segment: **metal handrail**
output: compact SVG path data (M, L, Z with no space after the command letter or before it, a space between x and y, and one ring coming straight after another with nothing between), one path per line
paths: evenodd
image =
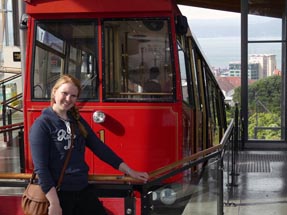
M225 132L223 137L220 142L220 145L224 146L223 147L227 145L229 141L229 137L230 137L233 131L234 127L235 120L233 118L230 122L230 123L226 131Z
M17 74L15 75L14 75L2 80L0 80L0 85L3 84L7 83L8 82L13 80L22 76L22 74Z
M22 122L18 123L16 123L4 126L0 126L0 134L6 132L15 130L19 129L23 129L24 127L24 123Z
M17 95L5 100L6 101L2 101L0 104L3 105L7 105L15 101L20 99L22 97L22 93L21 93L17 94Z
M155 178L161 175L166 172L171 171L175 168L180 166L184 164L195 160L203 157L213 152L215 152L221 149L222 146L221 145L217 145L210 148L204 150L192 155L181 160L165 166L156 170L153 171L149 173L150 178Z

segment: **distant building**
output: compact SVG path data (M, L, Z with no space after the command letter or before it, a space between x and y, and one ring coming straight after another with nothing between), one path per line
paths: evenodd
M221 89L223 94L225 97L225 101L231 105L233 106L233 96L235 88L240 86L241 84L241 78L239 77L216 77L216 79Z
M281 71L276 68L276 55L270 54L258 54L254 55L250 55L248 63L248 83L250 84L259 79L274 75L281 75ZM234 89L241 86L241 62L237 61L235 62L230 62L228 70L221 73L221 75L216 77L218 83L221 88L226 100L230 105L234 105L233 102Z
M249 56L248 67L248 79L252 80L256 80L270 76L271 76L275 73L273 73L276 69L276 55L272 54L254 54ZM221 76L226 77L241 77L241 62L237 61L235 62L230 62L229 65L229 70L221 74Z
M255 64L259 64L258 73L259 71L259 79L274 75L273 74L273 72L276 68L276 55L272 54L254 54L249 56L249 63Z
M224 73L225 74L220 76L227 77L241 77L241 63L239 62L232 62L230 63L229 64L229 70ZM258 80L259 78L259 65L258 63L254 63L250 62L248 65L248 79L253 80Z
M227 76L234 77L241 77L241 63L239 62L230 62L229 65L229 69L227 75Z
M240 86L241 86L241 78L239 77L216 77L216 79L222 91L224 96L225 96L225 101L232 106L234 105L233 101L233 97L235 89L236 88ZM250 84L255 82L255 80L249 80L248 83Z

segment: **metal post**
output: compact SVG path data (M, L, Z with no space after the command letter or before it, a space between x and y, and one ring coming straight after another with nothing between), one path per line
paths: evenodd
M235 152L235 162L234 166L235 170L235 175L238 176L239 176L237 165L238 161L239 153L239 147L240 149L239 144L239 117L238 102L236 105L235 113L235 117L234 132L234 136ZM236 180L236 185L238 185L237 182L237 177Z
M236 127L233 128L231 144L232 150L232 159L231 159L232 161L231 166L232 164L231 169L231 186L238 186L235 182L235 176L237 176L236 169L236 155L237 151L236 146L236 135L235 133Z
M224 191L223 180L223 155L221 158L221 154L220 152L217 164L217 170L218 168L217 175L218 191L217 208L217 215L223 215L224 213L224 203L223 195Z
M22 128L18 133L19 146L19 150L20 164L20 169L21 173L24 173L25 171L25 164L24 149L24 137L23 139L24 131L23 133Z
M150 198L151 198L149 194L148 195L148 190L144 188L143 189L143 190L141 194L141 215L149 215L151 211L151 207L150 202L151 202Z
M133 194L133 192L131 189L130 194L130 195L126 197L125 198L125 215L134 215L136 214L135 207L135 198Z
M12 146L13 142L13 132L14 131L10 130L8 132L8 138L9 136L7 144L8 146ZM10 107L8 110L7 119L8 117L8 125L11 125L12 123L12 111Z
M239 122L238 124L239 114L238 103L236 103L235 106L235 113L234 120L235 118L234 125L234 138L235 138L234 140L236 153L238 154L239 148L239 143L238 138L239 140L238 136L239 130Z
M13 30L14 42L14 46L20 46L20 38L19 33L20 35L19 28L19 13L18 2L20 1L16 0L12 0L12 9L13 25Z
M6 103L5 105L6 99L6 87L3 83L2 88L2 99L3 97L2 103L3 101L2 110L2 120L3 126L6 126ZM3 133L4 137L4 142L7 142L7 136L6 132Z
M229 201L230 187L231 189L230 178L230 153L231 155L230 148L230 142L226 147L224 156L221 157L222 163L221 167L222 169L222 173L223 175L223 171L224 165L223 161L225 157L226 156L227 156L226 163L226 175L227 173L226 182L227 180L226 184L228 192L227 193L227 200L226 205L229 205L230 204ZM222 180L223 180L223 176L222 175Z
M242 139L243 148L245 148L245 143L248 139L248 28L247 30L248 24L248 1L244 0L241 0L241 108L242 126L243 130Z

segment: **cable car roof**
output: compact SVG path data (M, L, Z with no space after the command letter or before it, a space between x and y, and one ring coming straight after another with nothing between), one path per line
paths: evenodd
M276 17L281 18L284 11L283 11L285 7L285 1L283 0L249 0L249 14L265 16L272 17ZM241 12L240 8L241 4L241 0L176 0L177 4L189 6L199 7L208 9L223 10L223 11L236 12L240 13Z

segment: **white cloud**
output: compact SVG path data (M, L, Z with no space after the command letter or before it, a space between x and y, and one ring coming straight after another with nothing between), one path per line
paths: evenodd
M179 10L180 8L181 13L189 19L203 19L207 20L216 19L223 19L238 18L240 17L240 13L226 12L227 11L214 10L201 8L188 6L179 5Z

